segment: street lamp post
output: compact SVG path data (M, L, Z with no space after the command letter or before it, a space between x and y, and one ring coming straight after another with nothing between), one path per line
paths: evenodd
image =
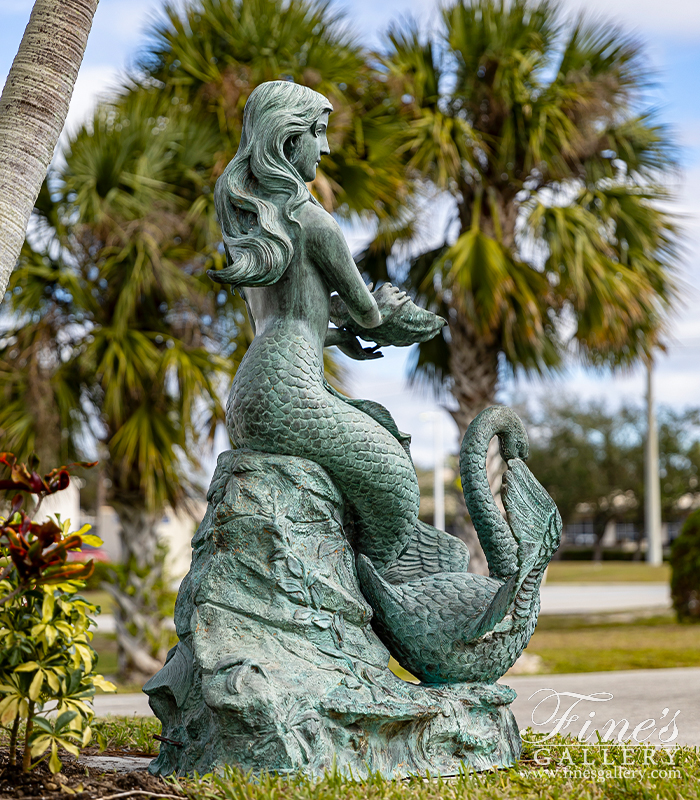
M434 527L440 530L445 530L444 481L443 423L441 412L425 412L419 416L423 419L432 421L433 435L434 492L434 510L433 521Z
M653 392L653 362L650 356L647 365L647 434L645 453L645 524L647 544L646 560L650 566L662 565L661 521L658 431L656 423Z
M440 530L445 530L444 486L444 464L443 441L443 431L442 418L440 412L435 412L433 419L434 448L434 527Z

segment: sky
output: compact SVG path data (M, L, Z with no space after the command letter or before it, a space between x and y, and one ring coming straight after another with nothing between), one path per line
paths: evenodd
M655 390L658 401L679 409L700 404L700 165L700 0L562 0L564 8L574 14L581 10L622 25L641 39L659 81L652 99L661 120L670 125L680 146L681 172L678 177L676 210L681 214L685 237L683 302L671 322L668 353L658 355L655 371ZM70 107L66 130L74 130L136 57L145 40L144 33L152 16L162 7L162 0L100 0ZM394 415L400 429L413 434L413 453L416 463L427 467L432 463L434 412L442 419L446 451L457 452L457 428L439 401L426 391L409 387L405 377L410 348L388 348L383 359L371 362L355 362L342 358L348 374L348 389L355 395L383 403ZM535 403L544 397L565 396L582 400L605 400L613 409L625 402L643 404L646 378L642 368L625 375L596 374L572 366L557 379L531 380L521 377L504 379L498 401ZM376 45L390 21L407 16L418 18L424 31L435 25L439 4L433 0L331 0L334 7L344 10L357 35L369 45ZM33 0L0 0L0 81L3 85L31 12Z

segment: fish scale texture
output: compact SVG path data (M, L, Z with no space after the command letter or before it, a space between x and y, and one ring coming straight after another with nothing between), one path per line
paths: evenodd
M374 419L328 391L324 386L322 363L313 346L302 336L293 336L281 331L267 332L254 340L237 371L227 405L227 427L234 445L259 451L312 459L328 472L356 513L357 549L369 557L379 570L390 564L407 548L417 519L420 499L417 478L411 459L400 442Z

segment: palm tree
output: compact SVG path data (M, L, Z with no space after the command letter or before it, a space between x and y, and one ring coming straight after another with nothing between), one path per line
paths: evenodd
M10 275L17 262L31 213L45 176L68 111L68 107L91 27L98 0L66 0L58 4L50 0L35 0L30 19L0 99L0 303L4 296Z
M124 570L119 584L114 587L121 673L133 679L154 672L162 663L168 641L159 605L164 577L155 528L165 506L183 507L196 490L201 440L212 440L216 425L223 421L222 382L231 379L249 336L240 305L224 292L217 291L204 272L215 263L215 254L203 255L197 198L208 180L217 141L193 116L158 120L156 92L132 94L118 106L99 107L91 126L81 129L72 142L65 163L39 197L33 247L26 243L11 285L12 312L0 346L0 425L5 445L20 453L36 448L57 458L96 448L103 460L109 500L121 519Z
M647 357L661 337L665 315L676 296L677 237L673 219L660 205L670 197L662 187L665 171L673 165L673 148L667 130L641 107L650 78L638 43L606 22L566 19L560 7L549 0L460 0L443 9L443 27L434 40L425 40L414 26L392 29L382 63L407 125L402 150L407 170L421 193L451 198L451 215L436 247L406 246L406 232L417 229L427 202L414 202L409 214L380 223L377 237L363 255L364 266L375 279L397 278L450 319L444 336L419 347L413 374L447 387L458 404L454 416L462 432L479 411L493 403L503 370L544 374L561 367L569 355L598 368L627 366ZM386 266L393 252L394 269Z

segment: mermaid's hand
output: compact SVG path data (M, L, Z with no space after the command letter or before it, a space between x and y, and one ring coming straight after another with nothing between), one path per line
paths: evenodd
M383 285L372 294L374 298L381 315L382 323L383 323L395 314L401 307L407 303L410 299L407 293L387 282L382 284Z
M373 347L363 348L355 337L350 335L347 343L337 345L342 352L349 357L356 360L372 360L382 358L383 354L379 349L379 344Z
M327 333L324 346L336 346L347 356L355 360L371 360L383 357L383 353L379 352L379 346L363 348L357 338L349 331L342 329L338 329L330 328Z
M444 319L429 311L416 306L405 293L390 284L384 283L374 294L382 319L380 326L369 328L363 328L352 319L345 304L339 296L333 294L330 305L330 321L339 328L366 341L371 341L380 346L407 346L417 342L424 342L434 337L446 323ZM356 348L349 344L357 354L348 356L360 358L376 358L378 355L367 355L368 349L364 350L365 355L359 356L360 347ZM373 354L373 348L368 351ZM371 283L367 288L372 289Z

